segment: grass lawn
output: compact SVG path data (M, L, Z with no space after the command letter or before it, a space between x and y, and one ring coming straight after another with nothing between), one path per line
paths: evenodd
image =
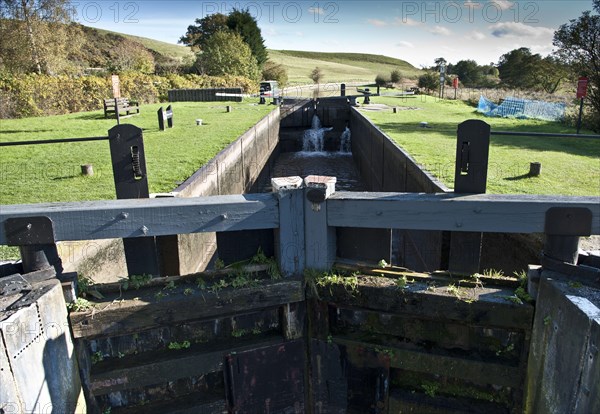
M321 68L324 76L322 83L333 82L373 82L378 74L389 75L393 69L399 69L404 77L415 79L423 72L402 60L379 55L340 53L309 52L285 50L268 50L270 60L283 65L288 71L289 84L312 84L309 74L317 66Z
M490 147L487 193L498 194L543 194L600 196L600 139L534 137L514 136L492 136ZM556 133L576 133L573 129L559 123L534 120L524 120L484 117L462 101L442 100L427 96L404 97L373 97L370 102L392 106L420 108L403 110L395 114L390 110L378 112L374 111L362 111L365 115L414 157L417 161L449 187L453 188L457 125L466 119L480 119L490 124L493 131L549 132ZM538 177L527 177L530 162L542 162L542 174ZM419 123L428 121L429 129L421 128ZM593 133L582 129L582 133Z
M225 102L180 102L172 104L174 115L174 128L159 132L156 112L161 104L142 105L140 115L125 119L122 123L131 123L143 129L150 192L169 192L274 108L270 105L256 105L257 99L245 99L243 103ZM5 147L0 148L0 204L38 203L42 202L114 199L115 195L108 141ZM104 119L103 110L65 115L0 121L0 142L26 140L34 140L108 135L107 131L116 124L116 119ZM95 175L91 177L81 176L80 164L93 164ZM195 121L198 117L203 120L203 126L196 126ZM226 104L234 108L231 113L226 113Z

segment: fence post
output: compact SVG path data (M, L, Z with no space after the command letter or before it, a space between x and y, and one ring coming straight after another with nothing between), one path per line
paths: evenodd
M490 134L491 130L488 124L479 120L468 120L458 125L455 170L454 193L468 193L481 194L486 192L487 173L488 165ZM449 262L448 270L461 273L474 273L479 272L482 238L482 233L474 232L452 232L451 236Z
M173 126L173 113L171 105L168 105L166 109L167 119L167 124L168 128L172 128Z
M277 193L279 204L279 218L280 216L279 228L275 234L276 253L281 273L285 276L295 276L303 274L305 264L304 219L303 179L297 175L291 177L278 177L271 180L273 191Z
M332 267L336 254L336 237L335 228L327 226L327 205L326 201L335 191L336 177L320 176L311 175L305 178L304 200L305 240L306 262L305 266L307 269L324 270L328 270Z
M148 179L147 179L142 129L129 124L123 124L111 128L108 132L115 187L117 199L132 199L149 198ZM140 275L144 274L159 275L160 271L158 261L156 241L155 237L137 237L123 239L128 272L131 275ZM143 236L148 230L144 225L136 231L138 236ZM120 220L127 220L127 216L122 216Z

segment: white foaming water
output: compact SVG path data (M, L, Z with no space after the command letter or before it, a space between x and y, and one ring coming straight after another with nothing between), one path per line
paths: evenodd
M323 152L324 146L324 138L325 132L329 131L333 129L333 127L325 128L321 128L321 122L318 116L314 115L312 119L311 125L311 129L304 131L303 138L303 146L302 151L309 152Z
M340 151L343 152L351 152L351 132L349 128L345 126L345 129L342 134L340 138Z

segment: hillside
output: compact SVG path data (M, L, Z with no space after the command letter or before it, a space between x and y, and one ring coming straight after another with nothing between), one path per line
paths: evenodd
M324 74L323 82L373 82L378 74L388 75L397 68L405 78L416 79L421 71L403 60L380 55L353 53L332 53L285 50L269 50L269 59L284 66L288 71L289 84L304 84L311 83L308 75L317 66L321 68ZM80 60L88 62L90 67L108 67L114 58L117 45L127 43L146 50L152 54L157 65L162 68L176 66L193 57L193 53L189 47L169 43L147 38L83 26L81 26L85 36L86 50L86 56L79 56Z
M392 70L399 69L404 77L414 79L420 74L420 70L403 60L380 55L353 53L334 53L280 50L269 50L269 58L287 68L289 81L292 84L305 84L311 82L308 76L312 69L318 66L324 71L324 82L352 81L363 82L373 82L378 73L388 75Z
M192 58L194 55L190 48L186 46L174 44L143 37L121 33L113 32L101 29L92 29L101 34L109 34L118 35L135 42L142 44L147 49L166 57L178 60L182 60L185 58Z

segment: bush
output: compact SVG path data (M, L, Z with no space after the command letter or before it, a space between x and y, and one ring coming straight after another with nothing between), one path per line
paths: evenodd
M288 76L287 71L283 65L274 62L269 59L265 64L262 73L262 80L273 80L277 81L279 86L283 87L287 84L288 80Z
M16 76L0 73L0 118L18 118L45 115L54 115L102 109L102 100L112 96L112 89L110 77L91 76L81 77L37 75L33 74ZM204 75L180 75L172 74L165 76L151 75L129 72L120 75L121 95L145 104L166 101L168 89L226 87L241 87L245 93L252 93L258 90L257 82L244 77L227 75L220 77L215 77Z
M390 79L385 76L386 75L378 74L375 79L375 82L376 86L384 86L390 83Z

